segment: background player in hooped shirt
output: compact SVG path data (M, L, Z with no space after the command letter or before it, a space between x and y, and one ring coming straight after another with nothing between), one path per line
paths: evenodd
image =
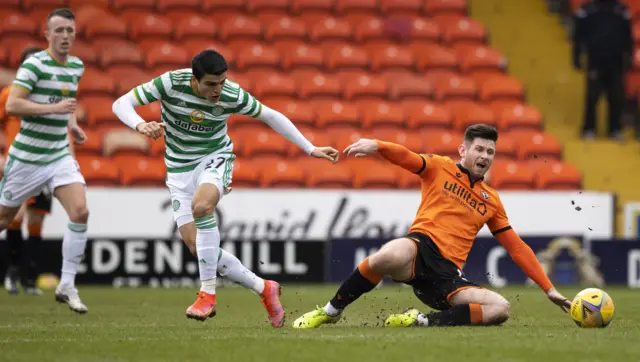
M195 249L199 262L201 289L195 302L186 311L187 318L203 320L216 314L216 271L219 265L227 264L221 258L236 258L220 249L220 235L214 214L214 210L223 195L229 192L234 161L233 144L227 133L227 119L233 114L241 114L259 119L312 156L334 162L338 159L339 152L331 147L315 147L302 135L288 118L262 104L236 83L227 78L228 65L223 56L214 50L204 50L192 59L192 68L172 71L136 88L116 101L113 106L113 111L125 124L143 134L156 139L164 133L166 145L165 162L167 169L167 185L170 191L174 208L174 217L183 239L191 250ZM281 327L284 321L284 312L279 302L280 286L274 281L262 281L237 261L235 269L227 277L235 277L245 286L260 294L274 326ZM162 106L162 123L146 122L135 112L134 107L161 100ZM252 288L252 280L257 280Z
M351 275L342 283L333 299L325 306L305 314L292 323L295 328L314 328L327 323L337 323L344 309L363 294L372 291L386 274L398 281L412 286L415 294L423 303L439 311L424 315L412 308L402 314L391 315L385 322L387 327L417 326L495 325L504 323L509 318L509 303L505 298L466 279L461 270L478 232L486 224L517 265L542 288L552 302L560 306L566 312L572 303L555 290L532 251L511 228L503 205L496 191L483 182L483 177L491 166L495 155L498 134L495 128L485 125L473 125L466 130L463 143L457 148L462 159L458 164L446 157L417 154L400 145L374 140L362 139L346 148L345 154L363 157L377 153L389 161L421 177L422 200L415 219L407 236L387 242L379 251L365 259Z

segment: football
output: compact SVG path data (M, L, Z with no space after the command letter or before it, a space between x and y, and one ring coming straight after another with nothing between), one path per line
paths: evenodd
M596 288L587 288L577 294L572 303L570 314L572 318L579 327L586 328L603 328L610 324L613 318L615 309L613 301L609 295L603 290Z

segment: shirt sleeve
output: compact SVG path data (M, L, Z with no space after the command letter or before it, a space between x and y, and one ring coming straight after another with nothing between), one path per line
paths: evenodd
M511 229L510 223L507 216L505 208L501 200L498 200L498 204L496 212L491 219L487 222L487 225L494 236L496 236L501 233L507 231Z
M378 144L378 153L388 161L397 165L424 178L435 168L440 157L429 154L418 154L401 145L385 141L375 140Z
M554 287L546 274L543 268L538 261L536 255L528 245L519 237L515 231L510 228L508 230L495 236L521 270L538 285L545 292Z
M236 111L235 113L248 116L254 118L258 118L261 114L263 106L255 97L248 92L241 88L239 88L239 92L238 97Z
M167 97L168 93L171 88L171 80L170 71L157 77L148 82L138 86L133 89L133 92L139 104L144 105L152 103Z
M40 61L33 57L29 57L21 65L16 74L15 80L13 82L14 86L22 87L30 92L32 92L39 78L41 77L42 73L39 67Z

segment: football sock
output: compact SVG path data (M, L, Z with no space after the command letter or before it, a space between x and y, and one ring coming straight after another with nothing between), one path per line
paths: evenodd
M325 310L329 315L334 316L338 314L350 304L360 297L362 295L372 290L380 283L383 278L383 276L372 270L369 265L369 258L365 258L348 278L342 283L337 292L328 305L330 307L325 307Z
M9 268L18 268L20 264L23 246L23 239L21 227L22 221L16 218L14 221L9 224L6 235L8 246L8 252L9 256L8 263Z
M477 325L481 325L483 316L481 304L459 304L447 310L425 314L418 314L418 325L423 326L456 326Z
M66 286L75 287L75 278L78 266L82 260L85 250L87 239L86 233L87 231L87 224L84 224L69 222L67 230L65 232L62 245L62 254L63 258L60 284Z
M215 294L216 280L216 274L218 261L220 242L220 235L214 215L210 215L195 219L195 224L197 229L196 242L196 247L199 266L199 271L201 283L201 288L200 290L208 294Z
M42 224L32 224L28 226L29 235L25 245L23 277L23 284L27 287L35 287L35 284L38 274L37 268L40 260L40 250L42 243L42 238L41 234L42 230Z
M217 269L220 276L224 277L235 283L239 284L253 291L257 294L261 294L265 286L265 281L244 266L237 257L232 254L221 249L220 249Z

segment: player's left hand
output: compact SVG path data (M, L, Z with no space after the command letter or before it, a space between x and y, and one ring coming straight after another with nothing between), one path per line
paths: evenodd
M569 311L571 307L571 301L566 298L561 294L554 288L551 288L551 289L547 291L547 296L551 302L552 302L560 307L565 313Z
M314 157L328 160L332 162L332 163L336 163L338 160L339 155L339 151L331 147L316 147L311 153L310 155Z
M87 139L87 137L85 133L81 128L76 126L77 127L71 127L70 130L72 135L74 139L74 144L78 145L82 145L86 143Z

